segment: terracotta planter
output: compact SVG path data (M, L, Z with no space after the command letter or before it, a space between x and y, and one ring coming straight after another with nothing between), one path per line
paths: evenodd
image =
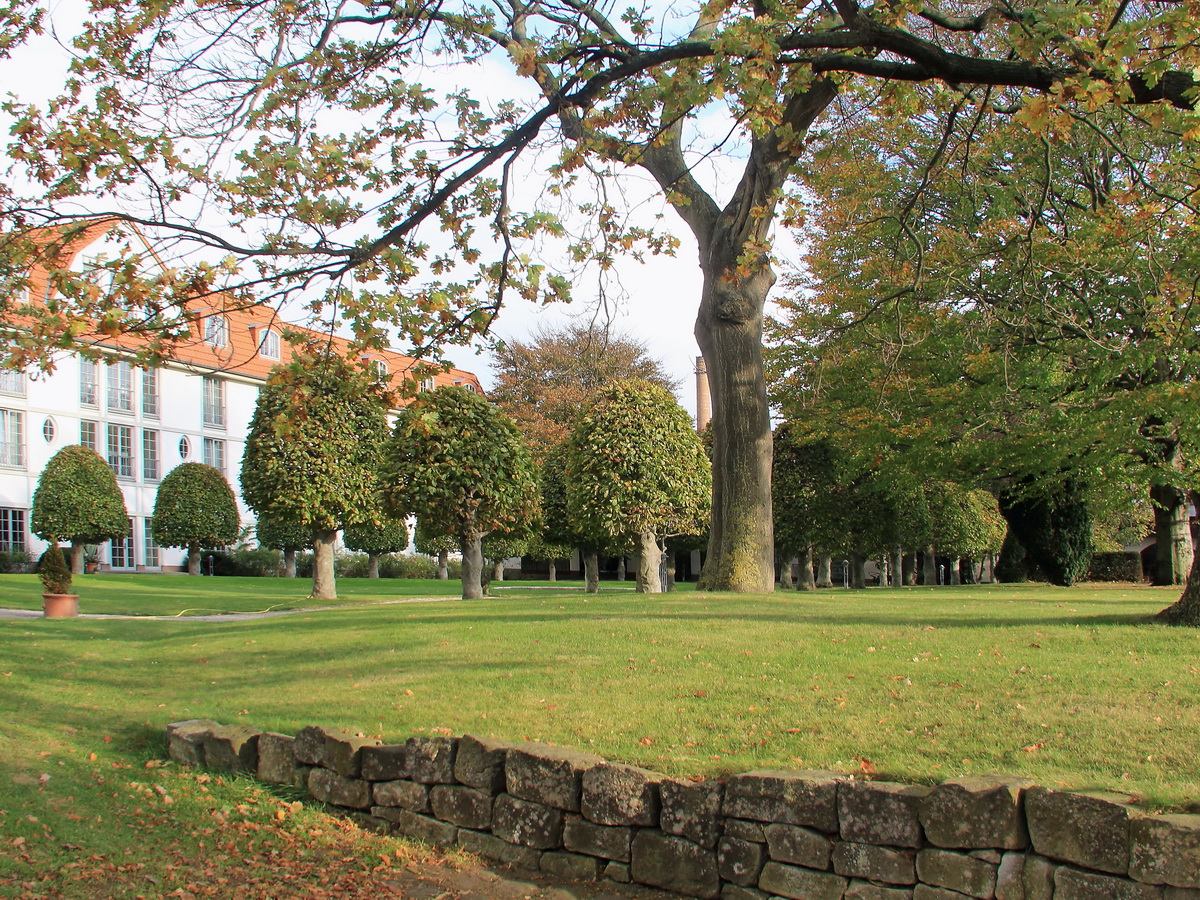
M99 562L86 562L84 568L85 573L90 574L97 572L99 567Z
M75 617L79 615L78 608L78 595L70 594L61 594L43 593L43 600L44 617Z

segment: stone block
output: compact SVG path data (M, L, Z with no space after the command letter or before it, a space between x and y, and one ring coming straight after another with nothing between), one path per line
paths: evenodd
M1162 888L1108 875L1084 871L1067 866L1059 866L1055 871L1055 900L1162 900Z
M766 864L759 881L759 888L771 894L795 900L841 900L850 880L834 873L816 871L787 865L773 861Z
M763 823L740 819L731 819L724 819L723 835L760 843L766 843L765 827Z
M257 778L265 782L279 784L297 784L298 780L297 762L294 751L294 737L275 733L264 733L259 736L258 747Z
M631 875L633 882L708 900L719 897L721 891L715 852L680 837L666 835L654 830L641 830L635 835L632 845Z
M1200 900L1200 889L1180 888L1168 885L1163 888L1163 900Z
M629 864L618 862L610 862L605 866L603 874L604 878L616 883L629 884L632 882L632 877Z
M457 781L470 787L496 795L505 792L505 758L512 743L468 735L459 739L454 764L454 776Z
M210 729L201 736L203 747L204 765L208 768L220 771L257 773L258 764L258 743L261 732L249 726L241 725L220 725Z
M950 849L996 848L1001 849L1024 849L1029 842L1023 812L1024 793L1035 783L1028 779L997 776L973 776L954 779L938 784L921 803L920 816L926 839L935 846Z
M633 837L632 827L598 825L588 821L577 815L568 815L564 817L563 844L567 850L621 862L629 862L631 858L631 844Z
M916 884L915 851L898 849L862 843L841 841L834 844L831 859L834 870L837 874L895 885L911 885Z
M587 769L582 775L581 811L584 817L597 824L619 826L623 825L653 827L658 825L660 804L659 785L663 776L641 768L604 762Z
M448 737L428 736L408 738L407 749L408 777L415 782L427 784L449 784L455 781L453 771L454 759L457 746L457 739Z
M370 784L359 779L347 778L329 769L314 767L308 771L307 785L309 793L318 801L348 808L364 810L372 807L372 793Z
M549 876L569 881L594 881L599 879L604 863L600 860L590 856L560 851L547 851L541 854L540 870Z
M916 866L917 876L920 881L931 886L941 887L977 898L991 898L994 894L997 877L998 865L973 858L969 855L940 849L928 848L917 853Z
M307 726L299 731L295 737L294 750L298 761L306 764L324 767L348 778L355 778L361 776L361 748L379 744L378 740L358 736L345 731L316 726Z
M813 869L824 870L829 868L833 842L825 835L819 832L798 826L779 824L770 824L765 827L764 831L769 850L770 858L776 861L791 863Z
M719 839L717 846L717 860L719 876L725 881L741 886L757 886L759 876L766 861L766 849L762 844L743 840L735 837L725 836Z
M1131 848L1129 874L1136 880L1151 884L1167 884L1182 888L1200 888L1200 815L1186 815L1178 814L1137 818L1131 822Z
M913 894L913 889L875 884L867 881L855 879L850 882L842 900L912 900Z
M913 893L913 900L962 900L966 895L944 888L922 884L915 885Z
M919 812L922 803L933 790L926 786L905 785L887 782L844 781L838 786L837 801L840 835L844 841L915 849L923 845Z
M429 801L430 787L405 780L386 782L374 782L371 787L374 805L385 807L396 807L419 813L428 813L431 809Z
M733 884L724 884L722 888L720 896L722 900L770 900L769 896L763 892L754 888L741 886Z
M685 838L702 847L712 850L722 833L720 814L723 794L723 785L716 781L695 782L669 779L664 779L659 786L661 807L659 826L664 833Z
M1011 851L1003 854L997 871L996 894L996 900L1025 900L1025 890L1023 877L1025 864L1025 854Z
M1025 900L1052 900L1054 889L1054 871L1057 865L1046 858L1028 853L1025 857L1022 877L1025 894Z
M830 834L838 832L837 791L842 778L830 772L814 771L794 771L757 770L733 776L726 785L722 809L725 816L762 821L807 826Z
M563 818L562 810L503 794L496 798L493 805L492 832L498 837L510 843L530 847L538 850L555 849L562 846Z
M505 762L505 778L507 792L514 797L571 812L579 812L581 807L582 777L587 770L603 762L601 758L592 754L536 743L515 744L507 750Z
M214 728L219 727L219 723L209 719L192 719L173 723L166 726L167 747L169 758L181 765L200 766L204 765L203 750L203 737Z
M408 758L407 745L376 745L361 747L361 775L365 780L381 782L408 778Z
M1128 872L1130 859L1130 818L1137 814L1128 806L1128 799L1123 795L1058 791L1036 786L1026 792L1025 807L1031 843L1038 854L1103 872L1123 875Z
M493 801L492 795L463 785L435 785L430 789L429 800L433 815L437 818L455 825L472 829L483 830L488 829L491 824Z
M476 855L502 864L515 866L530 871L538 871L540 867L541 852L533 849L512 844L485 832L458 829L457 838L458 845L465 850Z
M396 832L436 847L453 847L457 841L459 829L453 825L403 809L395 808L373 808L373 813L394 823Z

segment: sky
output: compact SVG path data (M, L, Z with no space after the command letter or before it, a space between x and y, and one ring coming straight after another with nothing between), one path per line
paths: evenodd
M600 310L596 301L600 291L597 273L587 272L574 281L574 304L543 307L518 299L509 299L493 326L493 337L521 341L539 328L598 317L616 332L642 342L680 386L677 394L684 408L695 414L694 371L699 350L692 332L701 289L701 279L696 246L686 226L661 199L651 181L638 170L621 177L621 186L638 215L647 219L662 212L661 227L671 231L681 242L674 256L648 256L643 263L627 257L618 262L608 296L620 295ZM47 100L62 82L68 54L47 37L30 46L17 48L10 61L0 61L0 84L25 101ZM466 78L479 84L481 94L500 98L518 95L529 88L505 62L472 66ZM720 200L729 192L740 168L739 161L709 157L701 161L703 180ZM486 388L492 383L491 357L485 348L447 348L446 357L456 366L477 373ZM78 26L81 6L78 0L59 0L49 6L54 23L64 33ZM524 183L527 191L535 191L540 181L538 167L549 163L549 152L542 155L527 154ZM465 76L443 69L446 86L458 86ZM716 121L708 125L714 132L723 133L728 125ZM534 195L516 199L516 206L538 198ZM777 241L777 247L795 249L791 241ZM554 269L553 258L541 259Z

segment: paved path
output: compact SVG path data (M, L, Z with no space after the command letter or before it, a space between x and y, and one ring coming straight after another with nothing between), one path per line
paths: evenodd
M269 610L254 612L191 616L180 614L169 616L152 616L105 614L91 614L81 613L78 618L95 619L127 619L153 621L177 620L192 622L230 622L334 610L357 609L387 605L414 603L427 603L451 601L461 599L454 596L437 596L433 597L409 597L383 601L277 610ZM0 608L0 619L43 618L42 610Z

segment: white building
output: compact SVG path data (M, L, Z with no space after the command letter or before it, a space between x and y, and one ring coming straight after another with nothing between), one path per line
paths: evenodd
M194 339L178 346L171 361L161 368L137 369L128 360L134 340L96 338L94 345L105 355L99 363L71 354L59 358L53 373L32 375L0 369L0 550L27 550L36 557L47 545L29 531L31 502L39 476L50 457L65 446L78 443L95 449L112 467L123 492L131 523L128 537L103 544L99 552L101 565L119 571L176 569L184 565L184 550L159 548L154 541L152 518L157 488L163 477L182 461L200 461L223 471L241 502L238 479L247 432L260 389L272 367L288 359L291 351L269 309L223 309L216 304L201 311ZM397 385L417 363L415 359L385 350L366 357L382 376ZM77 244L70 266L85 268L110 239L112 226L99 224ZM470 372L454 370L425 378L421 387L455 383L480 391L478 379ZM28 293L49 295L46 274L33 275ZM147 245L146 265L161 265ZM243 524L250 524L254 516L242 505ZM334 338L334 344L346 349L346 341Z

